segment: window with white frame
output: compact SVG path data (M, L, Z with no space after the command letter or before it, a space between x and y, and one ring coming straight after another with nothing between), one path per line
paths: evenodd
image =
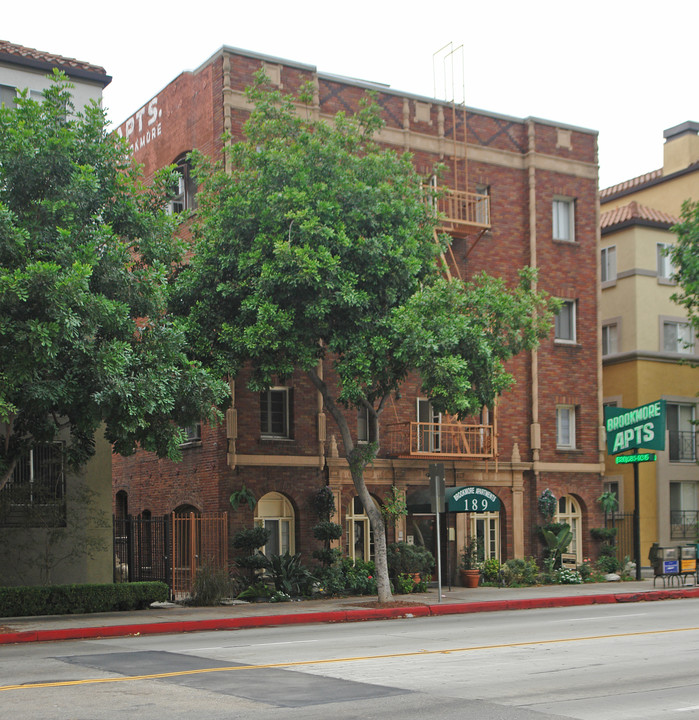
M575 239L574 226L574 200L567 198L554 198L552 205L552 236L554 240L573 242Z
M613 354L618 352L618 325L615 323L611 323L602 326L602 352L603 356Z
M611 283L615 282L617 278L616 259L616 246L610 246L601 249L601 283Z
M277 438L291 438L291 410L292 390L287 387L274 387L260 393L260 429L262 437Z
M563 449L567 450L576 448L576 440L575 436L576 428L576 409L574 405L558 405L556 408L556 445L558 449Z
M668 252L672 245L667 243L657 243L657 276L659 280L664 280L668 281L672 280L675 270Z
M568 343L576 343L576 300L565 300L558 312L555 318L555 337L556 341Z
M271 554L280 555L287 553L294 555L295 551L294 532L294 510L289 500L281 494L276 492L271 492L264 495L258 502L255 508L255 523L265 528L270 532L269 538L263 549L264 554L268 556Z
M668 352L686 354L693 354L694 350L694 340L691 326L688 322L665 320L663 323L663 351Z

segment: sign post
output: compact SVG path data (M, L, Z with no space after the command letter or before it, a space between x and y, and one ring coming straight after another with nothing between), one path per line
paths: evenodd
M604 416L608 454L613 455L630 450L630 455L619 456L615 460L615 464L632 464L634 471L634 509L633 516L634 558L636 566L636 580L641 580L640 519L639 462L656 461L655 453L640 453L638 448L648 448L658 450L665 450L666 405L664 400L659 400L632 409L604 407Z
M430 499L436 518L437 571L438 581L438 593L439 603L442 602L441 552L440 525L440 509L444 506L445 484L445 472L443 463L431 463L429 467L430 491Z

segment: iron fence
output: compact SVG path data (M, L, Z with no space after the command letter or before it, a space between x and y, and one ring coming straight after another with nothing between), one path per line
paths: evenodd
M696 447L696 432L692 431L669 431L669 457L671 462L696 462L697 458Z

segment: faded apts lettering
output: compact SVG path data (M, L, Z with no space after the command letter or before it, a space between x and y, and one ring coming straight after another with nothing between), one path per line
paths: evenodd
M158 108L158 98L154 97L147 105L142 108L125 122L122 129L121 127L117 130L117 134L126 138L133 153L144 147L157 137L160 137L162 133L162 124L160 120L163 111Z

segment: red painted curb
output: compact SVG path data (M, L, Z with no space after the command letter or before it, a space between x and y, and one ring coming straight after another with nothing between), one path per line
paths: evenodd
M409 606L394 608L367 608L354 610L322 611L297 614L166 622L94 627L10 632L0 634L0 644L11 644L126 636L160 634L267 627L286 624L304 624L350 622L400 618L436 616L544 608L581 606L586 605L654 601L699 597L699 586L690 588L662 589L643 592L539 598Z

